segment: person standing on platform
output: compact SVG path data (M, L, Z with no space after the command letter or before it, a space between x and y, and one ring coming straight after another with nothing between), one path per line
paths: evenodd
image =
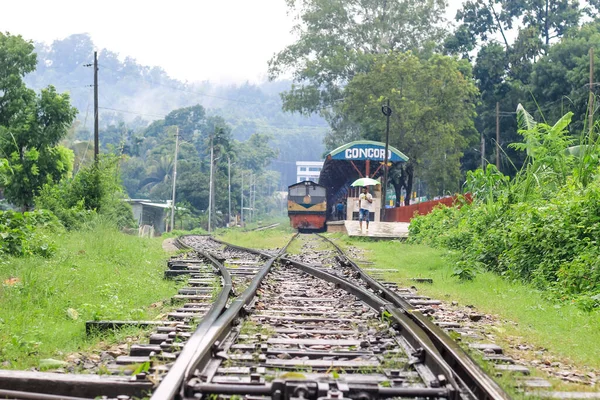
M336 218L338 221L344 219L344 206L341 200L337 203L336 208Z
M362 192L359 196L359 226L362 233L362 224L364 219L366 223L366 231L368 232L370 212L371 210L371 206L373 202L373 197L368 191L366 186L362 187Z

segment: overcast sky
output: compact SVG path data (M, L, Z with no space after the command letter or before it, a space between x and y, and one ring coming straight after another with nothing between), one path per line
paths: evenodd
M119 0L106 0L99 2L76 0L22 0L18 1L2 1L2 11L0 15L0 31L19 34L28 39L50 43L54 40L78 33L89 33L98 49L106 48L117 53L122 57L131 56L143 65L160 66L172 77L185 81L197 81L208 80L224 83L250 81L261 81L266 79L267 62L273 54L295 41L290 32L293 22L292 18L287 16L285 0ZM462 0L450 0L448 15L452 20Z

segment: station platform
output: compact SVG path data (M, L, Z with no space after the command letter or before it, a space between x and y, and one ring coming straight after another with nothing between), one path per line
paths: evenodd
M363 228L361 233L359 226L359 221L349 220L343 221L331 221L327 222L327 232L343 232L351 236L359 236L383 239L406 239L409 233L408 229L409 223L403 222L370 222L368 232L366 229L366 224L363 222Z

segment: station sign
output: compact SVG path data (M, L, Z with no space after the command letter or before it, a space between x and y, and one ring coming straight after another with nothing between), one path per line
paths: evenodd
M347 146L341 147L330 153L331 159L338 160L366 160L385 161L385 146L375 142L366 143L364 142L355 142ZM390 146L388 148L388 161L393 162L402 162L407 161L407 157L395 149Z

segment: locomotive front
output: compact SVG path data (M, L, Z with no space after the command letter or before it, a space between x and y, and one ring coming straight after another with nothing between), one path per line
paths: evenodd
M326 227L327 199L326 194L326 188L323 186L311 181L304 181L288 186L288 214L292 227L302 232L313 231L324 231Z

